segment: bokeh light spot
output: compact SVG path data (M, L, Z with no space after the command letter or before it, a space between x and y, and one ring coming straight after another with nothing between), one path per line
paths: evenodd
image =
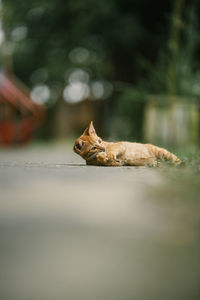
M47 102L49 100L50 96L50 90L48 86L46 85L39 85L35 87L34 87L31 92L31 97L34 102L38 104L43 104Z
M71 62L76 63L83 63L89 58L89 54L90 54L88 50L88 49L80 47L76 48L74 48L69 54L69 60L70 58Z
M69 103L76 103L81 101L85 99L89 96L89 91L90 93L89 87L86 83L80 82L73 82L66 86L63 92L63 96L65 101Z

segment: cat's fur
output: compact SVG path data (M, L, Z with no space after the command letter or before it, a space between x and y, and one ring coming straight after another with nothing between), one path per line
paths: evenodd
M73 148L75 152L81 156L85 160L88 165L116 166L145 166L143 165L156 166L157 164L157 159L165 160L169 160L176 164L180 164L181 160L176 156L165 149L155 146L151 144L146 144L126 142L120 142L112 143L103 141L96 133L92 120L89 125L84 132L76 141Z

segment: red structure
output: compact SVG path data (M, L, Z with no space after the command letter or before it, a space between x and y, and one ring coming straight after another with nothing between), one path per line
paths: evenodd
M5 145L20 144L28 142L32 137L34 132L41 123L44 118L45 110L43 106L35 104L29 97L29 90L18 80L14 76L10 77L4 74L5 73L0 73L0 145Z

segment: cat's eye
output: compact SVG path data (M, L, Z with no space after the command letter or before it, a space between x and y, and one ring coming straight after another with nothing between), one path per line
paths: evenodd
M96 150L97 148L95 146L90 149L92 150Z

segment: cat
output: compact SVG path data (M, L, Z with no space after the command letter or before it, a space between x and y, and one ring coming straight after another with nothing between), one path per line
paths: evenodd
M93 125L92 120L89 125L85 130L83 134L76 140L74 145L73 150L78 154L85 160L87 165L114 166L157 166L157 159L165 160L169 160L178 165L182 163L180 159L172 153L163 148L158 147L151 144L145 144L129 142L105 142L97 135Z

